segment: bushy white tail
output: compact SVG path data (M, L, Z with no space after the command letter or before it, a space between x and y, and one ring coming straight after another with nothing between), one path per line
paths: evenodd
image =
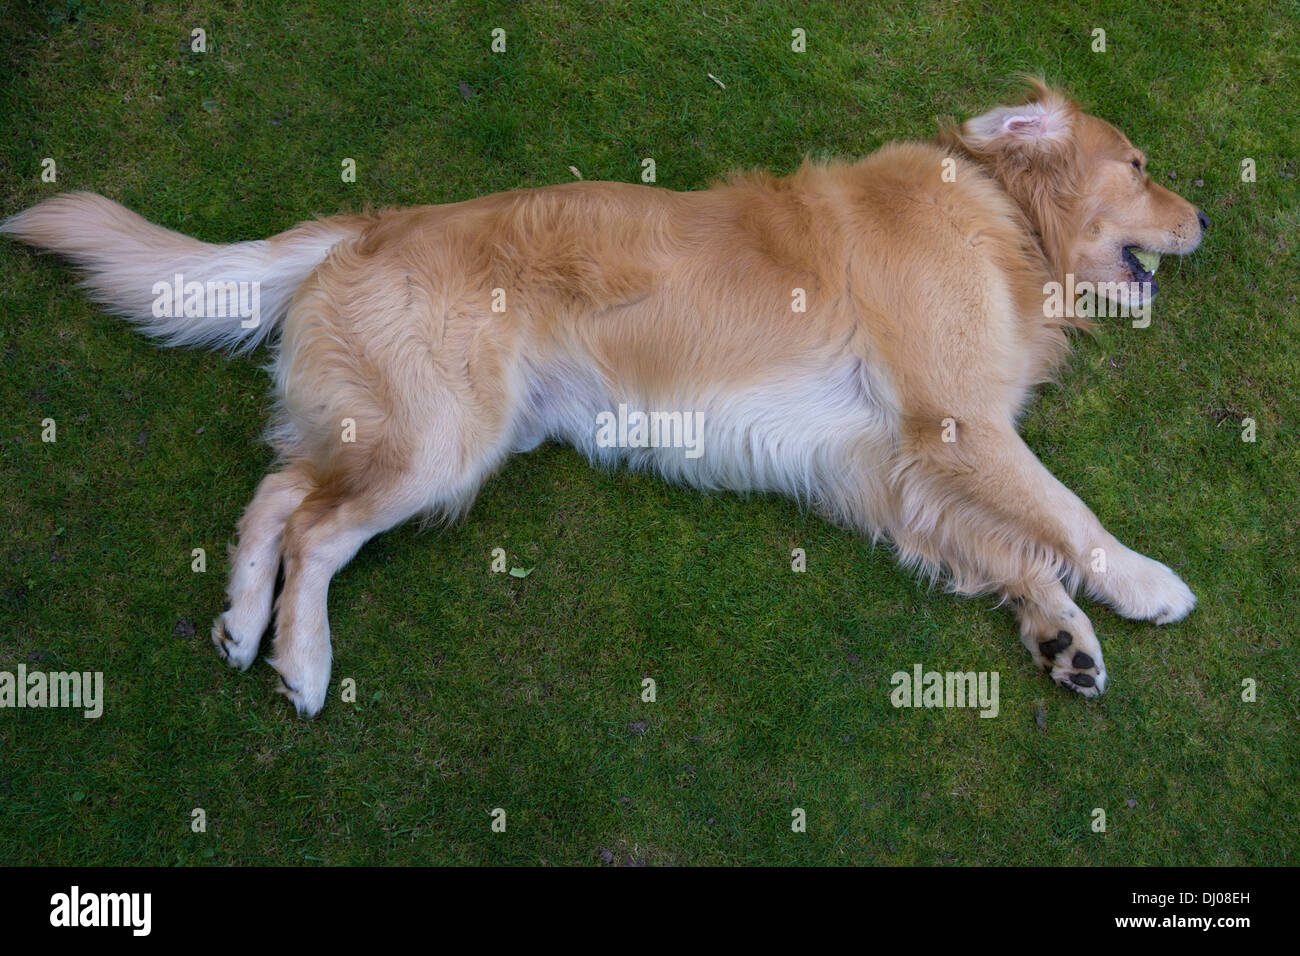
M84 284L94 297L167 345L225 348L235 352L250 350L266 338L283 318L298 287L326 257L331 246L358 235L358 221L341 218L305 223L270 239L222 245L204 243L153 224L115 202L93 193L73 192L57 195L0 223L0 233L66 257L85 270ZM238 305L242 291L244 305L256 301L256 316L231 306L230 295Z

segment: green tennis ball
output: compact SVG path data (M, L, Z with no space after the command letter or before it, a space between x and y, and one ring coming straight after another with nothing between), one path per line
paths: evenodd
M1137 260L1147 272L1154 274L1158 267L1161 257L1160 253L1153 251L1139 249L1134 252L1134 256Z

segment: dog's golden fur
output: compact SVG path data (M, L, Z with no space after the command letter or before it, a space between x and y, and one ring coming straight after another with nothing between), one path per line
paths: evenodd
M1027 101L945 129L936 143L894 143L855 163L807 163L786 179L753 172L691 194L617 183L583 182L306 224L265 242L214 248L160 229L99 196L58 196L7 221L3 231L83 264L92 291L167 342L245 347L280 329L274 373L279 408L271 434L281 467L263 481L241 524L230 581L231 608L214 625L213 642L232 665L248 667L270 620L277 565L284 565L273 660L287 694L306 714L320 711L328 684L331 651L325 605L328 580L369 537L416 514L463 514L484 479L510 454L550 437L570 441L599 461L625 460L702 487L775 490L795 495L838 522L893 542L901 558L965 594L994 592L1014 605L1030 654L1059 682L1091 697L1108 680L1093 628L1069 595L1080 585L1124 615L1169 622L1187 614L1196 599L1173 571L1124 547L1040 464L1016 434L1015 421L1033 386L1051 377L1066 353L1073 319L1044 317L1045 286L1066 276L1103 283L1133 280L1125 249L1190 252L1206 225L1197 209L1144 176L1145 159L1118 131L1037 82ZM270 301L259 329L154 315L143 304L146 289L184 269L198 276L251 278L269 285ZM669 448L610 449L595 442L595 416L620 405L703 414L705 452L694 461ZM1115 301L1140 307L1151 294L1136 287Z

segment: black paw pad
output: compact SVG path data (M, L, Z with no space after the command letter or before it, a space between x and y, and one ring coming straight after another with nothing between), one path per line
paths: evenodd
M1095 666L1092 658L1083 651L1076 652L1072 660L1072 664L1075 668L1084 669L1091 668Z
M1059 631L1056 639L1040 642L1040 650L1043 655L1049 658L1054 657L1072 644L1072 637L1067 631Z
M1086 687L1095 687L1095 681L1093 677L1087 674L1080 673L1078 674L1070 674L1068 680L1077 686Z

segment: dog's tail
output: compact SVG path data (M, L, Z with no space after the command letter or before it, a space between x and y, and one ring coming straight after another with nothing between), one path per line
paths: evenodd
M359 217L342 217L305 223L269 239L221 245L204 243L153 224L115 202L93 193L73 192L58 195L0 222L0 233L66 257L86 271L84 282L91 295L167 345L203 346L248 351L267 338L287 312L296 290L327 256L332 246L357 236L365 222Z

